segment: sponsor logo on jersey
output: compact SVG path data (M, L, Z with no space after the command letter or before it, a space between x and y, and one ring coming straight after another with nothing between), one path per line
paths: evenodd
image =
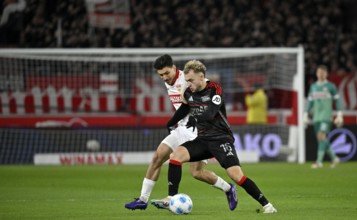
M200 98L203 100L201 101L205 102L210 101L210 97L208 96L204 96Z
M357 143L356 136L354 133L347 129L343 128L338 128L330 132L327 138L331 144L332 150L337 154L341 161L347 161L354 157L356 153L357 149Z
M205 112L207 111L208 107L208 105L203 105L199 106L195 106L197 107L190 109L193 111L191 112L193 116L201 115Z
M331 94L330 93L326 91L327 92L320 92L322 91L318 92L316 90L313 94L313 98L316 99L329 99L331 98Z
M217 105L221 104L221 97L218 95L214 95L212 99L212 102Z
M182 103L182 99L181 95L177 94L173 95L169 95L169 97L171 101L173 104L178 103Z

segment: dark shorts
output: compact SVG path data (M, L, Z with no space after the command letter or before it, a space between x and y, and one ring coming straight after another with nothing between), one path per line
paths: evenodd
M182 144L188 151L190 155L190 162L203 160L215 157L222 167L226 169L233 166L241 166L233 143L231 140L217 140L215 141L202 139L198 137L191 141L186 142Z

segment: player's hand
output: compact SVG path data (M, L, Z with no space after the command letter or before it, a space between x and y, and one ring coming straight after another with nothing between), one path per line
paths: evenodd
M194 130L195 130L197 122L195 118L193 116L189 116L188 121L186 124L187 129L188 128L192 127L194 132Z
M308 112L304 112L303 120L304 126L305 130L306 129L309 123L309 121Z
M338 111L337 114L336 119L335 117L334 124L338 127L342 127L343 123L343 116L342 111Z

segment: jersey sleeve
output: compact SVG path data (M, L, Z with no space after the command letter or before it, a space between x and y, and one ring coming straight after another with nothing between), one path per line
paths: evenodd
M214 84L211 89L210 97L210 101L208 105L207 111L203 113L203 114L199 116L195 116L197 122L200 122L213 120L221 107L223 103L222 90L221 86L217 85L219 84Z
M184 103L181 104L181 105L176 111L172 117L168 122L166 126L169 127L175 126L175 125L189 113L190 109L189 105Z
M336 84L331 83L331 94L335 103L336 109L337 110L339 111L342 110L341 103L340 101L339 94L335 85Z
M183 98L187 101L189 99L190 95L190 89L188 88L184 91L183 96Z

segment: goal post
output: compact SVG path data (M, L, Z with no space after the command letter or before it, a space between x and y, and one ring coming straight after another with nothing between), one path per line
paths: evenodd
M76 153L90 151L86 146L88 141L99 140L100 152L144 152L154 150L165 135L164 125L172 115L174 110L167 96L165 87L153 68L152 63L159 56L166 53L172 56L177 67L181 70L189 59L200 59L207 66L207 78L220 83L224 89L228 118L236 139L235 145L237 150L257 151L262 161L278 160L305 163L305 135L302 117L304 109L304 51L302 47L295 48L186 48L124 49L0 49L0 126L3 131L1 139L15 139L0 147L7 155L31 153L55 153L66 147L63 151ZM269 104L267 125L246 125L246 111L245 96L251 93L256 85L263 87L267 94ZM34 157L21 155L12 158L27 158L21 163L32 163ZM11 161L0 157L0 163L16 163L16 159ZM26 143L34 150L24 151ZM63 145L55 145L60 138Z

